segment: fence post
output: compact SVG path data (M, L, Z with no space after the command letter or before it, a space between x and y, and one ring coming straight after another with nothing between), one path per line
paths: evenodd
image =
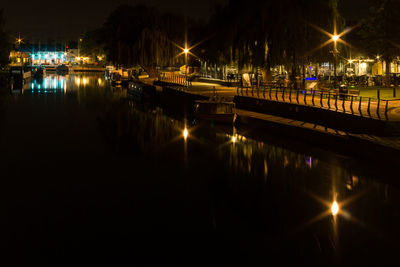
M312 91L312 103L314 107L315 105L314 99L315 97L315 91Z
M343 112L345 112L345 103L346 97L345 95L342 101Z
M292 88L290 88L289 97L290 103L292 103Z
M369 115L371 116L370 111L371 98L369 98L368 102L368 106L367 110Z
M304 102L306 106L307 104L307 99L306 101L307 92L305 89L304 94Z
M352 114L354 114L353 107L353 97L355 96L351 95L351 103L350 107Z
M278 87L276 87L276 91L275 95L277 102L278 100Z
M328 93L328 108L331 109L330 101L331 95L330 90Z
M379 116L380 102L380 99L378 99L377 107L377 111L376 111L379 118Z
M362 105L362 96L360 96L359 106L359 110L361 117L362 115L362 107L361 109Z
M321 91L320 102L321 108L323 108L323 94Z
M387 114L389 107L389 100L386 100L385 113L385 114L387 118Z
M335 105L336 111L338 111L337 100L338 100L338 96L339 95L335 94Z
M263 94L264 100L266 98L265 95L265 91L266 89L264 85L263 90Z
M297 88L296 101L297 99L297 104L299 104L299 91Z
M282 93L282 99L284 103L285 101L285 89L283 86Z

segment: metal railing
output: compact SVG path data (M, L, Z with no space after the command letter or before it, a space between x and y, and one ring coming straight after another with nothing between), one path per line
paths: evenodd
M164 72L159 75L159 81L171 83L187 87L191 86L192 84L192 83L188 76Z
M389 120L388 113L391 107L390 103L397 101L400 103L400 99L393 99L389 100L376 98L365 97L353 94L340 93L338 90L330 91L304 90L296 90L291 88L270 86L268 87L255 88L247 87L238 87L237 90L238 95L258 98L275 101L303 105L345 113L364 117L368 117L381 120Z

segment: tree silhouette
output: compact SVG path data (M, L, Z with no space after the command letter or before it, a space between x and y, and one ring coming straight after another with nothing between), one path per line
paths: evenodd
M4 9L0 9L0 66L2 66L7 65L9 61L9 57L10 53L11 45L10 41L9 36L5 31L4 29L5 25L4 13Z
M390 86L391 61L398 55L400 48L400 34L399 36L400 28L400 1L396 0L375 0L371 10L371 14L369 18L365 20L361 30L359 32L364 50L371 55L380 55L386 64L386 86Z

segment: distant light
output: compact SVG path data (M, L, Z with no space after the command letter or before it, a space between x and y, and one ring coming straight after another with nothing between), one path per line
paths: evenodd
M183 136L186 141L188 137L188 130L186 127L183 132Z
M237 139L236 136L232 136L232 140L231 138L232 143L236 143Z
M335 216L338 214L339 210L339 206L337 202L335 201L334 201L331 208L332 215Z
M333 35L332 38L332 39L335 43L339 38L339 36L337 35Z
M189 53L189 49L185 48L184 51L185 54L188 54Z

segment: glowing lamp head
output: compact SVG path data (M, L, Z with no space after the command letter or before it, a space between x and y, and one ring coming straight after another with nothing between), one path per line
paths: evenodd
M184 51L185 54L188 54L189 53L189 49L185 48Z
M237 141L236 136L232 136L231 140L233 142L231 143L236 143L236 139Z
M331 207L331 211L333 216L336 216L338 214L339 210L339 206L337 202L335 201L334 201Z
M338 35L334 35L333 34L332 39L334 42L338 41L339 37Z
M183 132L183 136L185 140L188 138L188 130L186 127Z

